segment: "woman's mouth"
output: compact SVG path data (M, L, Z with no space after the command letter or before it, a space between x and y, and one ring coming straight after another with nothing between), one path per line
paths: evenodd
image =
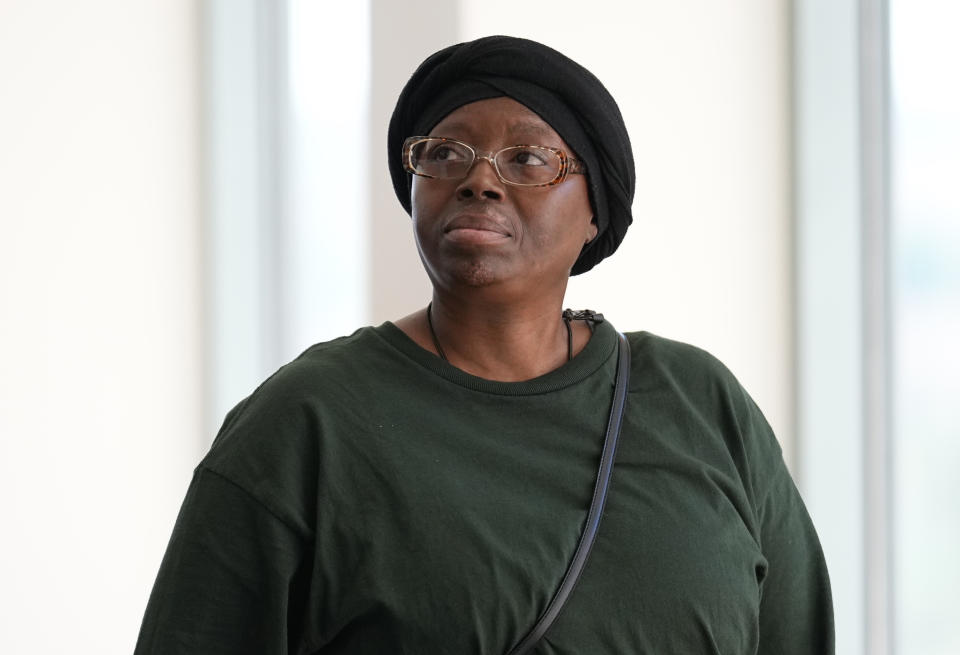
M511 238L511 233L503 223L491 217L483 215L460 215L451 221L444 230L445 237L451 241L464 244L488 244L501 242Z

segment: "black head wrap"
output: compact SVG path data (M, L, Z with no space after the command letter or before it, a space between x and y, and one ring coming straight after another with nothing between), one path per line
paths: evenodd
M573 275L585 272L616 250L632 220L631 206L635 187L635 173L631 145L620 111L612 96L592 73L556 50L531 40L502 36L492 36L448 47L432 55L419 66L400 94L390 122L388 134L388 161L395 192L405 210L411 212L411 175L403 168L401 152L404 139L409 136L427 134L444 117L459 107L479 100L503 96L513 98L533 111L551 126L586 164L591 203L599 233L583 250L572 269Z

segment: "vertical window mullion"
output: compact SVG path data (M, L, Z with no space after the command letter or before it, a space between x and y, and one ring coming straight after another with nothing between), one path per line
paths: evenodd
M891 377L890 257L889 147L890 141L889 102L889 67L888 8L885 0L860 0L860 117L862 256L863 368L864 490L864 542L866 637L867 653L885 655L892 652L894 619L892 608L892 550L891 400L890 381Z

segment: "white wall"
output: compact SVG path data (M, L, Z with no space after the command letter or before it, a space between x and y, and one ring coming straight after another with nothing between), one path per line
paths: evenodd
M195 4L186 0L98 0L1 0L0 5L0 504L3 518L0 553L0 653L131 653L148 593L200 448L200 325L198 225L198 90Z

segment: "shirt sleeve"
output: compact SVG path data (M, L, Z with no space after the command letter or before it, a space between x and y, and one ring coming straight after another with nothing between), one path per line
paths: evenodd
M778 459L776 468L760 507L762 552L768 563L761 589L758 655L831 655L835 652L833 612L829 578L820 542L800 495L782 460Z
M216 654L288 654L293 637L299 632L297 621L301 613L297 577L304 550L301 536L241 487L219 474L201 466L195 473L179 515L147 606L136 648L135 655Z

